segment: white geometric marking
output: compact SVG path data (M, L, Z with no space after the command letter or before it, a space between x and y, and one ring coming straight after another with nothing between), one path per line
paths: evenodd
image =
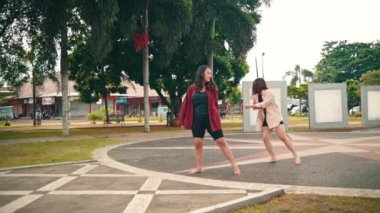
M58 188L75 179L79 177L76 176L66 176L68 177L63 177L44 186L38 189L37 191L52 191Z
M123 212L126 213L144 213L149 206L152 200L154 195L152 194L138 194L134 196L134 197L127 206Z
M15 200L8 204L0 208L0 212L5 213L9 213L14 212L23 207L29 204L43 196L44 195L27 195Z

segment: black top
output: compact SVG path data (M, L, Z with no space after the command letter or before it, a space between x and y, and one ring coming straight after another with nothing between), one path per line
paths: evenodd
M195 92L193 96L193 100L194 114L197 115L201 115L208 114L208 97L206 92Z
M258 98L259 102L263 102L263 99L262 95L259 95ZM264 114L266 117L266 108L262 109L264 110Z

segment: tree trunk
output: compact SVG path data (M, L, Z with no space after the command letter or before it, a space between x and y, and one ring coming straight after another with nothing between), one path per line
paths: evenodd
M155 89L155 90L159 96L161 100L163 103L164 104L168 106L168 108L172 110L171 107L171 105L167 98L163 95L160 89Z
M208 51L207 61L208 65L213 72L213 42L215 34L215 26L216 18L214 17L211 22L210 29L210 35L211 41Z
M172 113L173 116L177 119L178 119L178 116L182 102L181 97L183 96L171 96ZM177 123L173 123L173 126L176 126L176 124ZM176 120L172 119L173 121L173 122Z
M299 67L298 71L298 75L299 87L299 96L300 94L299 101L299 107L300 113L298 114L302 115L302 108L301 106L302 102L301 91L300 93L301 89L301 70Z
M61 58L60 65L61 75L62 97L62 131L63 136L69 136L69 126L70 100L68 94L68 44L67 33L67 29L65 26L62 30L61 35Z
M37 125L36 118L37 120L36 115L36 87L35 76L35 72L33 68L32 75L32 84L33 90L32 88L33 92L33 126L36 126Z
M103 95L104 99L105 108L106 118L106 124L110 124L109 118L108 105L107 94L105 94Z
M143 74L144 94L144 132L150 132L149 119L150 112L149 95L149 40L148 43L144 48L143 51ZM148 33L148 14L149 0L147 0L146 3L146 7L144 13L144 31L145 35L149 38Z

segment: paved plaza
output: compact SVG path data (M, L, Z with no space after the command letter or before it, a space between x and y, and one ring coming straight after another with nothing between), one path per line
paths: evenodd
M259 134L242 133L236 134L226 134L226 139L230 145L242 171L240 176L233 175L230 166L219 149L210 138L206 137L204 149L205 171L200 174L188 174L189 170L194 166L194 150L190 133L182 131L168 134L154 134L148 138L131 136L127 143L96 150L94 154L95 161L68 164L0 170L0 212L227 212L250 203L258 203L286 193L313 193L333 195L380 197L380 136L379 131L327 133L291 133L290 136L294 139L296 148L302 157L302 165L293 165L292 156L274 134L272 140L278 159L278 163L266 163L268 158Z

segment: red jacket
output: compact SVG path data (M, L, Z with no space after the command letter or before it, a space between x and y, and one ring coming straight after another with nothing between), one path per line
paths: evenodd
M196 87L193 83L188 89L184 100L181 106L180 113L179 111L178 125L183 125L186 129L190 129L192 128L194 112L193 114L193 96L196 91ZM221 121L219 112L218 101L218 93L216 89L206 89L207 94L208 98L208 112L211 129L213 131L215 131L221 129Z

